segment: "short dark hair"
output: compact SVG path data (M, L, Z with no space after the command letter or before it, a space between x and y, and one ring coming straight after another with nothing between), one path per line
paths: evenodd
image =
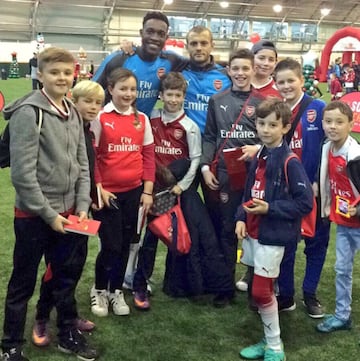
M235 59L246 59L250 60L253 65L254 63L254 55L249 49L243 48L239 48L231 53L229 57L229 60L228 65L230 66L232 61Z
M279 98L274 96L269 96L259 104L256 108L256 118L264 118L268 116L272 113L275 113L277 120L281 119L283 126L290 124L292 113L289 105Z
M207 32L209 34L211 42L213 41L213 37L212 33L210 29L204 26L200 25L195 25L197 26L192 27L188 32L186 36L186 41L188 44L188 38L190 33L194 33L199 34L205 32Z
M275 54L275 55L277 59L277 51L275 46L274 43L269 40L261 40L257 42L252 46L251 50L255 56L258 52L264 49L272 50Z
M288 57L278 62L274 70L274 76L276 80L276 77L278 72L286 70L290 70L293 71L300 79L303 76L301 64L293 58Z
M333 101L326 105L324 109L323 110L323 115L324 117L325 112L337 109L344 115L348 118L348 119L350 123L353 119L353 112L348 104L342 101L338 100L334 101Z
M152 19L156 19L164 22L168 25L166 26L169 27L169 21L166 15L161 12L156 11L152 11L147 13L146 14L143 19L143 24L142 22L143 27L144 27L147 21Z
M187 83L185 79L181 73L177 72L169 72L169 73L161 77L160 91L163 92L166 90L170 89L175 90L173 89L180 90L185 94L187 87Z
M48 47L43 50L43 51L39 53L38 60L38 67L40 72L42 72L45 65L51 63L61 62L66 63L73 63L75 68L75 59L73 55L67 50L62 48L54 47Z

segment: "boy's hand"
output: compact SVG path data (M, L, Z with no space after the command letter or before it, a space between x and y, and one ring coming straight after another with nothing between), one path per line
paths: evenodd
M243 154L239 159L240 160L247 161L252 159L257 153L259 149L259 146L257 145L246 145L241 147Z
M241 221L237 221L236 223L235 232L236 235L238 240L241 241L247 236L247 233L246 226L245 222Z
M351 205L349 205L348 210L348 212L351 217L356 216L357 212L357 209L355 205L355 207Z
M180 194L181 196L182 191L181 187L179 185L175 185L171 190L171 194L172 193L179 196Z
M266 214L268 213L269 205L266 201L260 199L254 198L252 200L252 205L253 206L249 207L243 205L243 207L246 213L255 214Z
M55 219L50 225L53 230L60 233L66 233L64 229L64 224L71 224L72 222L67 219L59 214Z
M78 214L79 219L78 222L79 223L83 221L84 220L88 219L88 214L84 211L80 211Z
M202 173L206 185L212 190L218 190L219 186L219 182L213 173L209 170L207 170Z

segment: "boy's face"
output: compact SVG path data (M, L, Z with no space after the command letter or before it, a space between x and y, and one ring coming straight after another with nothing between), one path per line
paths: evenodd
M339 109L329 110L324 112L323 120L322 122L324 131L329 140L333 142L336 149L339 149L345 142L348 136L352 129L353 125L353 121L349 121L348 117L342 113L341 113Z
M164 109L170 113L175 113L181 110L183 105L184 100L184 96L185 96L183 91L178 89L167 89L160 93L160 97L162 101L163 99L164 105Z
M282 141L284 136L291 128L291 124L283 125L282 119L276 119L276 115L274 111L266 117L264 118L257 117L256 122L256 127L258 135L260 139L267 148L275 148L280 145Z
M81 96L76 100L75 104L77 109L81 115L85 123L86 122L90 122L96 119L98 114L101 109L103 101L103 99L95 96Z
M214 42L212 41L211 34L207 31L200 32L202 33L191 32L188 34L186 47L189 54L190 59L194 62L199 66L203 66L209 63L211 59L210 55L214 48Z
M250 59L236 58L231 61L231 62L227 68L228 74L230 77L233 85L232 88L239 91L249 91L251 87L251 80L253 76L254 72L253 65Z
M74 74L74 63L54 62L56 63L50 63L44 64L43 70L38 72L39 79L43 84L44 89L51 98L56 101L60 101L69 90L73 84Z
M270 49L262 49L255 54L254 59L254 70L256 74L262 77L270 77L274 70L276 63L276 55L274 51Z
M276 85L279 91L281 96L285 99L285 101L292 105L299 99L303 92L304 80L303 76L299 77L295 71L289 69L285 69L277 72L275 82L276 80Z

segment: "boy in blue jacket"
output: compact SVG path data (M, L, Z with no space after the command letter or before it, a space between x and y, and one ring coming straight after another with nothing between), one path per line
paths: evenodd
M322 118L323 110L326 104L321 99L313 99L303 92L304 80L300 63L290 57L279 61L274 72L276 84L280 94L291 109L292 113L291 122L292 126L286 138L290 148L299 158L311 183L315 183L320 157L320 145L324 137L324 132L322 126ZM316 296L317 288L325 260L329 239L330 224L324 221L318 216L316 222L315 237L304 239L305 243L306 268L302 286L303 294L303 303L309 316L316 319L324 316L323 308ZM297 244L293 242L286 246L278 281L279 293L278 299L279 311L295 311L296 305L294 298L295 291L294 280L294 269Z
M239 207L236 217L236 227L235 232L239 241L242 241L243 255L241 262L254 268L254 276L252 284L252 296L257 306L264 328L265 337L258 343L245 348L240 351L240 356L246 359L254 359L263 358L268 361L285 361L284 347L281 341L277 299L274 292L274 280L279 276L280 264L284 254L285 246L299 241L301 232L301 218L312 210L312 188L304 169L299 160L295 157L289 160L285 169L286 160L291 152L284 138L291 126L290 122L291 112L288 106L282 100L275 98L268 98L256 108L256 128L259 137L264 144L250 166L244 192L244 203Z

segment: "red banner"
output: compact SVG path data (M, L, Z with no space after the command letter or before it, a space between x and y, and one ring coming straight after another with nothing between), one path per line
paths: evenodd
M346 94L340 98L340 100L348 104L351 108L353 112L353 116L354 124L352 131L355 132L360 133L360 92L354 92Z

